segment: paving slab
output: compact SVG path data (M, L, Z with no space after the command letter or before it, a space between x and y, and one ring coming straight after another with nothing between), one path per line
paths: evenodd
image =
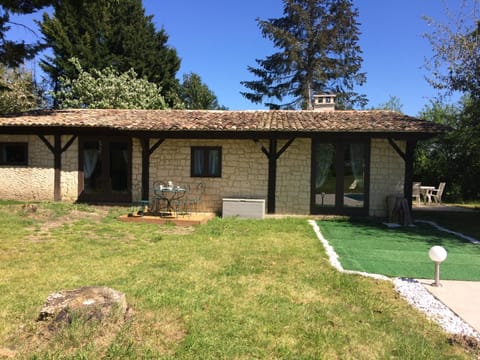
M418 280L430 293L444 304L473 328L480 333L480 282L470 281L439 280L442 286L439 287L433 286L433 280Z

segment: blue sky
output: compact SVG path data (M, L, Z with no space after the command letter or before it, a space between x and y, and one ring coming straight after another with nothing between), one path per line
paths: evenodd
M275 51L269 40L263 38L255 20L282 17L283 4L282 0L248 0L236 1L214 0L143 0L147 15L154 15L153 20L158 29L164 28L169 37L169 45L175 48L183 63L177 77L181 80L183 73L195 72L200 75L203 81L217 96L220 104L232 110L247 109L263 109L264 105L256 105L245 99L239 92L246 90L239 82L254 79L247 69L248 65L255 66L255 59L264 58ZM426 15L438 20L445 19L445 6L450 6L452 10L459 6L460 0L354 0L354 5L359 9L360 34L360 43L363 53L363 71L367 73L367 83L357 90L367 95L369 102L367 107L376 106L387 101L390 95L399 98L406 114L415 115L436 95L436 90L432 89L425 79L424 59L431 56L431 48L428 42L422 35L431 30L422 17ZM32 35L27 31L17 28L12 33L12 37L29 39ZM28 24L30 18L20 17L16 21Z

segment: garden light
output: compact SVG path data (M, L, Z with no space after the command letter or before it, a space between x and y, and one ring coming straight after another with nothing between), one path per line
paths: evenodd
M429 256L432 261L435 262L435 281L432 285L437 287L441 285L439 281L440 275L440 263L444 261L447 257L447 254L446 249L440 246L433 246L429 251Z

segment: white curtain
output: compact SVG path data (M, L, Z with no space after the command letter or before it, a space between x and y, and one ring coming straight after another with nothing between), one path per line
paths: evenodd
M316 175L315 184L316 188L320 188L325 182L329 173L335 153L333 144L317 144L315 149L316 169Z
M219 174L219 167L218 169L219 161L219 152L216 150L210 150L208 155L209 157L209 175L215 175Z
M364 162L365 158L364 153L365 146L361 143L351 143L350 146L350 156L352 172L354 176L354 178L358 184L363 184L364 168Z
M198 149L194 151L194 175L197 176L201 175L203 174L204 162L204 153L202 150L198 150Z
M85 149L84 152L84 178L89 179L92 175L98 162L99 152L97 149Z

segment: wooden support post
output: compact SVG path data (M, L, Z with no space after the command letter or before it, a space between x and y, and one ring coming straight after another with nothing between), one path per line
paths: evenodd
M406 161L406 155L395 142L393 139L389 138L388 139L389 143L392 147L403 160Z
M149 171L150 167L150 157L153 152L163 143L165 139L160 139L150 148L150 137L142 137L140 139L142 150L142 166L141 185L142 187L141 200L149 200L149 189L150 175Z
M406 142L405 159L405 164L404 187L404 196L407 200L410 211L412 210L412 197L413 175L413 171L414 155L417 142L413 140L409 140Z
M276 203L276 190L277 168L277 162L278 158L282 155L293 142L296 139L294 138L289 139L277 153L277 142L278 142L276 138L272 138L269 143L269 147L268 151L262 144L261 149L263 153L267 156L268 160L268 182L267 205L267 213L271 214L275 213ZM260 144L259 140L255 138L254 142L257 144Z
M61 141L61 135L57 133L54 137L54 153L53 151L54 157L54 201L61 201L61 156L62 152Z
M267 213L271 214L275 213L276 201L276 184L277 166L276 162L277 158L276 153L277 143L277 139L271 139L269 144L268 169L268 184Z
M54 142L53 146L43 135L37 135L41 140L47 147L52 153L54 157L54 201L61 201L61 170L62 168L61 163L61 159L62 153L66 151L73 143L77 137L76 135L73 135L66 144L62 148L61 143L61 134L54 134Z
M404 185L404 196L408 203L410 211L412 210L412 197L413 175L413 166L415 149L417 144L417 140L407 140L405 152L402 151L399 146L395 143L393 139L389 138L388 140L390 144L393 148L405 162Z
M144 137L140 139L142 150L142 165L141 182L142 192L140 200L148 200L149 196L149 171L150 165L149 142L149 137Z

